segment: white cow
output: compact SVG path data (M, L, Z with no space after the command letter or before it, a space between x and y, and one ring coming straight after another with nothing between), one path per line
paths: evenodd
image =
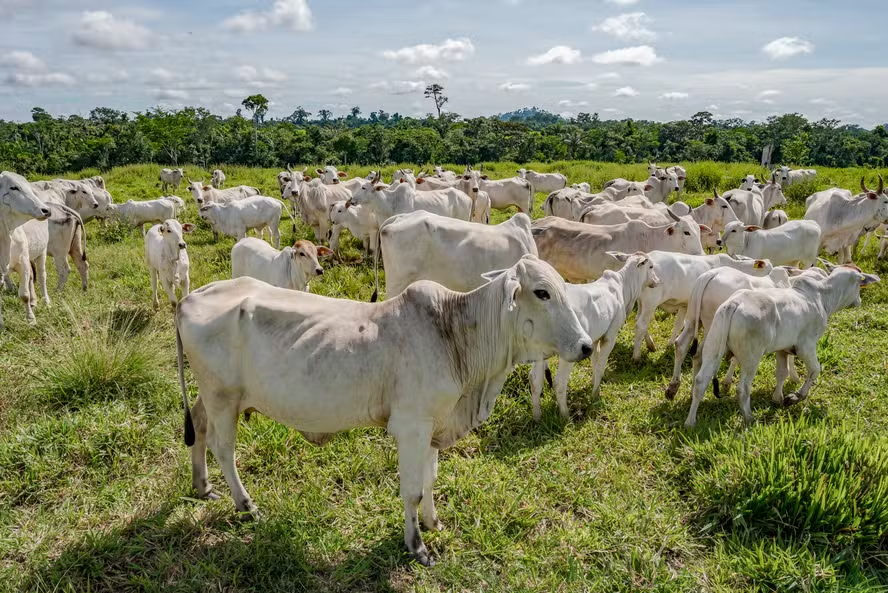
M53 258L57 273L58 281L56 291L62 291L66 285L70 272L68 256L72 259L81 279L82 290L87 291L89 283L89 266L86 253L86 239L83 219L77 210L57 201L58 194L50 190L35 190L35 194L44 201L52 212L52 224L48 225L49 240L48 245L48 252Z
M143 236L145 232L144 225L148 223L161 223L166 220L176 218L178 207L177 203L167 198L161 198L156 200L136 201L130 200L122 204L113 204L108 207L111 216L126 224L132 230L139 228Z
M378 294L378 262L380 251L384 261L386 277L386 292L389 298L398 295L412 283L421 280L431 280L457 291L466 292L484 284L482 274L495 270L509 267L529 253L537 256L537 249L531 231L531 221L527 215L519 213L503 223L491 226L446 217L423 211L419 211L391 217L379 229L380 248L375 258L376 287L370 301L375 301Z
M219 189L223 189L225 184L226 177L223 171L219 169L217 169L212 172L211 180L211 184L213 188Z
M748 190L730 190L722 196L731 206L738 219L748 225L761 226L768 211L775 206L787 204L787 200L780 185L772 182L767 184L763 189ZM717 190L715 194L718 197Z
M266 196L253 196L245 199L227 203L218 203L210 202L201 207L199 211L199 216L210 223L214 231L240 240L246 236L247 231L256 229L261 239L266 229L269 233L269 239L276 248L280 248L280 232L279 227L283 206L279 200Z
M806 201L805 220L816 221L822 230L820 247L828 254L838 253L838 263L850 263L852 259L852 248L856 246L861 236L873 231L888 220L888 194L885 190L883 178L879 175L879 186L877 191L866 188L865 179L861 180L862 194L852 197L844 190L829 190L812 195Z
M18 226L6 235L9 245L9 261L5 277L7 284L11 284L10 274L15 272L19 277L18 295L25 309L26 319L29 324L37 323L32 309L37 303L35 287L35 279L31 269L32 262L31 249L25 227L34 222L39 222L32 219L22 225ZM45 294L45 243L43 249L43 285ZM0 330L5 326L0 312ZM35 251L39 251L39 246L35 246ZM37 259L41 258L38 253Z
M435 176L443 180L454 182L458 176L456 172L448 170L444 170L441 166L434 166Z
M260 195L261 191L257 188L243 185L224 189L217 189L209 185L205 185L202 181L193 181L189 180L188 190L192 195L199 208L206 203L226 203L243 199L254 196Z
M776 352L777 384L772 396L772 402L786 406L797 404L806 398L821 369L817 356L817 343L826 330L829 317L840 309L860 306L860 288L879 281L878 277L841 265L824 278L810 275L801 278L791 287L738 292L721 305L716 313L704 345L700 370L694 380L692 403L685 427L695 427L697 407L727 352L737 358L740 369L740 378L737 388L738 399L745 421L750 424L753 420L750 403L751 387L762 357L767 353ZM784 397L783 386L788 376L787 354L794 354L805 364L807 375L805 382L796 393Z
M618 201L634 195L644 196L648 190L649 180L640 182L630 181L622 178L618 178L609 181L604 184L604 189L601 193L604 195L611 196L611 201ZM649 189L653 189L653 184Z
M89 213L100 209L100 205L90 184L82 181L56 179L51 181L40 181L31 183L31 188L40 193L41 199L45 202L64 205L77 211L82 217Z
M595 345L592 357L593 385L591 396L598 396L602 378L607 365L607 360L617 341L618 334L644 287L656 287L660 281L649 258L644 254L628 256L624 266L618 271L605 271L601 278L589 284L570 284L566 286L568 304L577 315L581 325ZM574 364L566 361L560 361L554 384L560 415L564 418L568 418L567 394L569 378ZM542 359L533 362L530 375L533 416L538 422L541 416L540 403L544 375L548 370L547 363Z
M181 224L174 218L152 227L147 231L144 237L145 256L152 290L152 297L154 308L159 306L157 285L159 281L166 294L171 305L176 310L177 303L176 288L180 289L182 298L188 297L190 285L190 263L183 234L192 232L195 226L190 223Z
M756 226L747 226L740 222L732 222L727 225L718 242L718 246L724 246L727 253L731 255L741 255L756 259L768 259L775 265L798 265L804 269L816 264L819 251L821 232L819 225L813 221L801 221L794 220L774 229L764 230Z
M206 450L209 445L224 474L239 512L255 515L259 512L241 483L234 458L239 414L255 410L296 429L310 442L325 444L336 433L360 426L386 427L397 443L401 494L405 510L405 543L409 552L423 565L433 564L419 532L418 509L427 528L441 529L433 499L438 451L449 447L488 418L509 374L517 362L557 356L574 363L591 355L592 343L568 305L564 282L552 268L531 255L509 269L489 274L490 283L468 294L456 293L433 282L417 282L396 298L380 304L363 303L279 289L249 278L217 282L201 287L181 302L177 314L178 364L186 426L185 443L192 447L192 483L202 499L213 496L206 463ZM187 354L200 393L192 411L188 409L182 355Z
M668 175L676 175L677 190L681 196L682 195L687 177L687 173L686 169L678 165L677 165L663 169L659 168L656 163L649 163L648 172L650 177L658 176L664 173Z
M772 210L767 213L764 219L762 227L766 230L774 229L785 224L790 220L785 210L777 209L776 210Z
M161 185L161 190L164 194L172 192L168 192L172 186L175 186L177 192L179 189L184 176L184 172L182 168L173 169L165 168L160 171L159 178Z
M587 193L591 193L591 185L587 182L576 183L571 185L570 188L575 189Z
M43 220L47 219L52 213L49 206L38 195L26 179L19 174L3 171L0 175L0 277L9 287L11 283L7 275L7 269L10 265L12 233L18 227L32 219Z
M352 198L353 193L346 184L338 183L324 184L321 179L314 179L306 181L307 177L301 177L297 175L293 177L284 190L284 198L290 201L304 222L314 230L315 240L319 242L328 240L331 228L330 213L334 203L341 201L347 201Z
M458 180L462 180L462 177L451 179L443 179L433 176L428 176L421 173L416 179L415 186L418 191L428 191L445 189L453 187L458 187Z
M810 169L791 170L788 166L781 166L775 172L778 182L784 187L789 187L796 184L808 181L812 181L816 178L817 174L816 170Z
M461 220L470 221L474 205L468 195L454 188L436 191L418 192L407 184L399 184L393 189L377 182L366 181L361 189L353 194L349 201L350 205L365 205L375 214L380 225L392 216L421 210Z
M280 251L273 248L264 241L250 237L238 241L233 247L231 254L232 278L247 276L260 280L276 287L299 291L309 291L309 283L311 279L322 275L324 271L317 259L328 257L334 253L331 249L303 240L297 241L293 247L286 247Z
M471 221L485 224L489 224L491 211L491 200L488 192L481 190L480 185L480 179L476 176L470 175L468 176L462 176L456 179L453 186L454 187L469 196L473 203L473 207Z
M335 166L330 165L325 167L324 169L316 169L316 172L324 185L335 185L340 183L347 175L345 172L338 171Z
M522 168L517 170L518 177L526 180L530 182L535 192L541 192L550 193L567 187L567 177L559 173L539 173L535 171Z
M604 194L595 194L587 193L581 190L570 188L564 189L551 193L542 204L542 211L547 216L555 216L579 222L581 214L594 203L592 202ZM609 196L605 199L600 202L612 202Z
M708 227L702 227L686 216L671 225L653 226L641 221L632 221L623 224L603 226L586 224L553 217L533 221L532 230L541 258L553 265L570 282L586 282L599 278L614 262L605 255L609 251L618 251L626 253L647 252L657 250L704 255L700 238L702 233L712 232Z
M365 256L377 251L378 225L375 215L371 209L365 206L347 205L347 201L337 201L331 206L329 219L333 224L330 242L330 248L335 251L339 249L340 236L343 229L348 230L352 235L363 243Z
M516 177L497 180L491 180L483 171L483 166L477 172L469 166L463 174L463 178L468 175L474 177L474 181L479 184L480 190L489 193L492 209L505 210L514 205L520 211L531 216L534 202L533 186L528 181Z

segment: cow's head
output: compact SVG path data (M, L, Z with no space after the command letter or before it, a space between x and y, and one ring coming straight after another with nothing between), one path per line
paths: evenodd
M218 207L218 205L214 203L207 203L200 206L198 211L200 219L208 220L210 212L214 209Z
M684 217L679 217L667 207L666 211L669 217L673 219L675 223L665 228L665 232L671 239L672 251L693 255L704 255L704 252L701 237L714 233L711 228L705 225L697 223L694 219L688 216Z
M77 182L72 184L69 188L65 190L66 194L66 204L77 211L93 209L98 209L99 204L94 196L89 184L82 182Z
M357 206L367 204L375 192L382 192L390 188L381 182L381 174L377 172L374 178L364 181L359 188L352 192L352 196L346 201L346 207Z
M757 188L758 181L755 175L746 175L743 180L740 186L740 190L752 191Z
M19 174L3 171L0 175L0 214L6 214L26 218L33 218L39 220L46 220L51 214L47 204L40 200L27 180Z
M497 348L513 350L511 357L513 362L544 359L556 354L571 362L576 362L589 357L593 349L592 341L583 329L568 302L564 280L549 264L531 254L527 254L511 268L486 273L482 276L495 287L486 295L501 302L501 320L516 316L509 324L513 335L506 337L508 343L497 344Z
M746 243L746 233L752 233L761 230L759 226L747 225L741 221L735 221L726 225L724 230L720 238L717 242L717 245L724 248L729 255L743 255Z
M638 252L631 254L611 251L607 251L606 255L622 263L626 273L638 279L643 287L655 288L663 283L655 272L655 268L654 263L646 253Z
M299 275L306 280L321 275L325 272L319 263L319 258L325 258L333 255L333 251L327 247L321 246L317 246L309 241L303 240L298 240L292 248L285 248L285 251L289 251L289 255L292 261L291 274Z
M322 180L325 185L335 185L340 183L340 179L346 177L346 173L338 171L336 167L328 164L324 169L317 169L316 172Z
M656 163L651 163L649 162L648 170L649 176L656 176L658 169L658 167Z
M168 219L158 226L158 230L162 238L167 254L174 260L178 260L180 252L186 250L187 246L183 234L192 232L194 229L194 225L190 223L180 223L175 219Z

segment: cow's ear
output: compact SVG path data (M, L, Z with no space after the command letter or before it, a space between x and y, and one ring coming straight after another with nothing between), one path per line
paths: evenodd
M750 232L754 232L762 229L761 228L761 227L753 225L745 227L745 231Z
M485 175L483 175L482 174L481 179L485 180L489 180L489 176Z
M208 185L203 186L203 191L208 191L212 188Z
M340 178L344 178L348 175L345 172L339 171L338 170L337 174Z
M713 234L714 231L709 227L706 225L701 225L703 224L699 225L700 231L703 234Z
M666 231L669 235L673 235L675 232L675 225L672 225L666 229Z
M763 260L755 260L754 264L753 265L754 269L764 269L767 265L765 261Z
M303 177L303 181L306 182L310 182L311 180L311 178L307 175Z
M713 198L707 198L705 201L706 206L710 206L714 205L715 202Z
M382 191L388 188L389 187L383 184L381 184L374 187L375 191Z
M859 286L863 287L879 282L880 280L879 276L871 274L861 273L862 278L859 281Z
M319 175L324 175L324 171L321 169L316 169L316 173Z
M653 186L649 184L647 184L644 186L644 190L645 192L653 190Z
M625 263L629 259L630 255L626 253L615 251L607 251L605 254L615 259L620 262Z
M521 285L516 273L512 270L510 270L507 275L505 286L504 305L507 311L514 311L517 307L517 300L521 290Z
M189 233L193 232L196 228L194 224L190 223L184 223L183 225L182 223L182 228L183 232L188 233Z
M875 192L868 192L867 194L867 198L872 199L874 200L878 198L878 194Z
M323 246L318 246L317 248L318 258L326 258L331 256L335 253L330 248Z
M425 182L426 181L422 178L418 178L416 181L417 184L421 184Z

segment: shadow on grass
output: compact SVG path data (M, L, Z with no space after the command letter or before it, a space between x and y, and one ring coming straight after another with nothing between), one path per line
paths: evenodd
M200 521L173 511L175 507L168 505L151 514L135 518L125 527L87 536L71 545L51 561L37 567L24 577L21 590L100 591L150 591L154 590L203 591L394 591L392 580L413 570L404 552L401 532L394 534L369 549L345 553L341 562L331 563L315 559L303 546L308 537L291 522L269 518L253 524L234 524L231 515L222 512L205 515Z

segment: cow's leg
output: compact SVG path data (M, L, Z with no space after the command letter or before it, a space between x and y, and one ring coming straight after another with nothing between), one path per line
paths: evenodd
M788 353L787 358L787 362L789 377L790 381L797 384L802 383L795 364L795 356Z
M558 406L561 417L565 419L569 418L569 411L567 401L568 384L574 363L569 362L564 359L560 359L558 368L554 382Z
M772 395L772 402L776 404L782 404L784 400L784 395L783 390L785 382L789 375L788 362L788 355L784 352L778 352L775 354L776 358L776 384L775 389Z
M53 259L56 267L58 279L57 286L57 291L62 291L66 284L70 271L70 267L67 260L67 252L61 256L55 255Z
M179 285L181 292L182 299L190 294L190 275L187 271L183 271L183 273L180 273L180 281Z
M674 322L673 330L669 340L667 346L672 346L675 342L682 331L684 326L684 322L687 310L685 307L681 307L677 310Z
M46 305L50 305L50 298L48 293L47 284L46 262L47 256L43 254L35 260L34 265L36 273L36 282L41 291L43 300Z
M726 396L730 391L732 386L738 363L736 357L731 357L729 364L728 369L720 384L720 397Z
M207 415L201 399L199 395L190 411L195 431L195 441L191 449L192 471L192 485L197 493L198 498L205 499L215 499L219 497L213 493L213 487L209 480L206 456L207 444Z
M237 408L222 401L222 395L213 398L215 404L220 405L219 409L207 409L208 424L207 443L218 463L229 486L236 509L244 519L258 519L261 515L245 489L239 477L235 461L235 446L238 419Z
M751 395L752 385L757 369L758 364L740 364L740 377L737 388L737 397L741 412L747 425L753 423L753 418L751 410Z
M420 534L418 520L418 508L423 497L428 451L431 445L432 422L419 420L414 417L393 413L388 423L388 432L394 436L397 442L400 482L400 491L405 511L405 530L404 539L407 550L421 564L425 566L434 565Z
M646 341L648 350L652 352L656 350L656 346L648 331L650 325L653 319L656 307L646 307L642 304L638 310L635 330L633 356L633 361L639 361L641 357L641 349L642 341Z
M24 261L19 266L19 270L20 281L18 289L18 295L24 306L27 320L29 324L37 323L32 309L34 292L33 285L33 280L30 268L30 262Z
M426 458L425 470L423 488L423 494L420 506L420 513L423 524L427 529L435 531L440 531L443 527L438 518L434 502L433 490L438 471L438 449L433 447L429 447Z
M721 363L721 358L713 357L709 359L703 359L700 369L693 380L692 399L691 405L688 416L684 424L685 428L693 428L696 424L696 416L699 405L703 398L710 382L716 375Z
M69 252L68 252L72 259L80 277L83 291L87 291L89 274L88 272L89 266L82 242L82 238L78 230L75 228L75 236L70 245ZM60 282L61 288L65 285ZM66 277L67 280L67 272Z
M530 373L530 378L533 419L538 422L541 418L540 400L543 387L543 383L548 365L548 362L544 360L538 360L533 363Z
M156 309L159 305L158 294L157 286L158 280L158 274L156 270L150 268L149 273L150 281L152 293L152 299L153 305Z
M674 345L675 356L674 361L673 375L666 389L665 395L668 400L672 400L679 391L681 382L681 372L683 364L692 343L696 337L690 330L679 335Z
M276 249L280 249L281 237L280 233L279 226L272 226L270 230L271 235Z
M171 305L174 310L176 309L177 300L176 291L176 287L174 283L171 278L161 278L161 283Z
M787 396L784 400L784 405L788 406L796 404L807 398L810 389L820 373L821 369L816 352L816 343L803 347L797 347L796 355L801 359L805 366L807 375L804 383L798 391Z

